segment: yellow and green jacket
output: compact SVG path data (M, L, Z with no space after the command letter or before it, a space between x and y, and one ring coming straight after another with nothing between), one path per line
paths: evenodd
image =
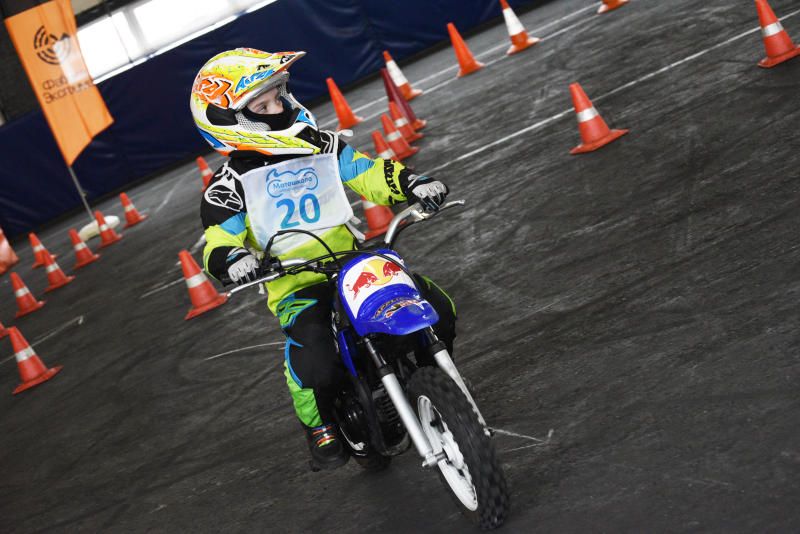
M233 248L244 247L254 250L260 250L253 233L247 213L244 192L240 177L250 170L300 156L269 157L256 153L235 153L213 176L203 196L201 207L201 218L205 233L206 243L203 255L204 269L218 280L227 272L226 257ZM344 184L356 193L378 205L392 205L406 200L406 187L411 171L399 162L381 159L371 159L351 147L341 140L334 142L335 133L321 131L321 153L337 150L340 178ZM305 272L297 275L283 277L267 284L269 309L275 314L279 302L287 296L301 289L325 281L325 276L317 273ZM342 225L320 232L314 232L335 252L356 249L355 237L346 226ZM317 240L310 240L279 256L280 260L299 257L311 258L323 255L327 252Z

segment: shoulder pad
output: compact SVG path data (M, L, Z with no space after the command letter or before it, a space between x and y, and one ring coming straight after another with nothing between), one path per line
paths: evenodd
M238 212L244 210L244 203L240 192L241 188L240 175L231 169L226 163L217 173L214 180L205 191L204 196L204 200L212 205Z
M322 154L334 153L338 141L336 133L331 131L325 130L320 130L319 132L321 144L320 148Z

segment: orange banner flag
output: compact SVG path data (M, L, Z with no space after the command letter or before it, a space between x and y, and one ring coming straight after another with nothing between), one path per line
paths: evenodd
M79 47L76 22L69 0L52 0L40 3L29 1L2 0L6 16L5 24L66 163L69 167L96 135L114 122L88 71Z

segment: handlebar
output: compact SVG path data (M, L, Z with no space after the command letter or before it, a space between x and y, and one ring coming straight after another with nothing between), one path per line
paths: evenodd
M400 231L411 224L430 219L445 210L466 204L464 200L454 200L445 203L436 211L432 212L426 211L421 204L417 203L409 206L394 216L388 227L383 243L390 248ZM253 281L238 285L230 290L225 294L229 297L245 289L273 281L288 274L285 269L305 265L319 268L319 261L300 258L281 260L274 259L261 267L267 269L262 276ZM410 223L404 227L400 225L410 219ZM223 279L223 284L228 285L231 280Z
M278 270L272 269L267 271L269 274L247 283L236 286L227 292L227 296L230 296L238 292L251 287L260 285L264 283L270 282L286 274L284 268L302 265L308 263L308 260L300 258L295 258L277 262L279 265Z
M447 209L459 206L464 206L465 200L454 200L445 203L436 211L426 211L421 204L417 203L411 205L394 216L390 223L385 235L384 242L387 246L391 246L396 236L400 230L400 225L404 223L407 219L411 218L413 223L429 219Z

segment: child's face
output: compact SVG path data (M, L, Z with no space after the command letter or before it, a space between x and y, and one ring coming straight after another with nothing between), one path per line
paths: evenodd
M259 114L278 114L283 112L283 104L278 95L279 92L279 88L275 87L257 96L247 104L247 107L251 112Z

